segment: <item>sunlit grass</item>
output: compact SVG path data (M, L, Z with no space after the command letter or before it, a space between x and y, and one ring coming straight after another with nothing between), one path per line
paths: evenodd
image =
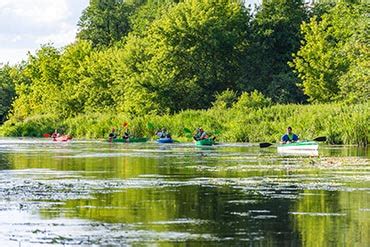
M338 144L353 144L365 147L369 141L369 104L350 105L334 104L306 105L277 105L261 108L237 108L221 109L215 108L207 110L187 110L171 115L150 115L132 118L123 113L96 113L86 114L60 121L57 117L43 115L25 119L22 123L9 121L0 128L0 134L4 136L29 136L40 137L45 133L50 133L54 128L64 129L65 133L71 134L76 138L106 138L113 127L119 132L123 132L123 123L127 122L131 133L136 136L154 137L156 131L163 127L170 131L173 137L182 141L189 140L189 134L184 133L184 127L192 130L202 126L206 131L216 134L218 141L229 142L276 142L285 131L287 126L292 126L294 132L298 134L301 139L312 139L318 136L327 136L329 143Z

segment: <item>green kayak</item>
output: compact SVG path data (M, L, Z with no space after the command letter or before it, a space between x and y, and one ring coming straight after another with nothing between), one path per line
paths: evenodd
M196 141L196 145L199 146L210 146L214 144L215 144L214 140L210 138L206 139Z
M112 142L117 143L134 143L147 142L148 140L148 138L142 137L132 137L134 138L130 138L126 140L127 139L118 138L120 139L116 138L118 139L113 139Z

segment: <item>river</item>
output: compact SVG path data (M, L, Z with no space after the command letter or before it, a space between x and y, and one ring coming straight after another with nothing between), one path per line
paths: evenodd
M29 139L1 138L0 143L0 246L94 245L214 246L370 246L370 170L369 148L320 145L319 156L279 155L274 146L262 149L256 144L227 144L204 148L195 147L193 143L159 144L153 143L129 144L88 141L74 141L67 143L60 143L39 139Z

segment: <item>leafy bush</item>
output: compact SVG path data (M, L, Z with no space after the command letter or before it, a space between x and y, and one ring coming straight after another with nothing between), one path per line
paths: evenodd
M150 115L131 119L128 114L118 113L94 113L80 115L76 117L58 121L55 117L42 115L28 118L21 122L8 122L0 128L0 134L7 136L40 136L44 133L50 133L55 128L65 127L65 132L77 138L106 138L114 126L118 131L122 133L124 121L128 123L128 127L134 135L139 136L154 137L156 131L163 127L170 131L174 137L184 141L191 140L184 131L184 127L191 130L202 126L206 131L217 135L218 141L231 142L274 142L279 141L287 126L292 126L294 132L298 134L300 138L309 140L319 136L327 136L330 143L337 144L354 144L364 146L368 145L369 139L369 103L354 105L332 104L308 105L277 105L261 108L234 107L230 109L190 110L183 111L173 115Z
M255 91L248 93L250 92L243 92L236 102L233 104L233 108L240 110L251 108L253 109L266 107L271 105L271 99L266 97L261 93L255 90Z

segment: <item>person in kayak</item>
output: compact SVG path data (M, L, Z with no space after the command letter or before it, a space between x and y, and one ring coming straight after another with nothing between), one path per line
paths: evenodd
M128 140L130 137L130 132L128 128L127 127L122 136L123 139Z
M52 141L67 141L72 139L72 136L68 134L63 134L65 130L64 128L59 129L62 131L58 132L58 129L55 129L55 130L51 135L50 137L54 140Z
M208 138L208 134L201 128L197 128L196 133L193 137L195 141L206 139Z
M160 138L171 138L170 132L169 134L166 129L167 128L162 128L161 130L156 133L156 135Z
M286 134L282 136L281 141L281 143L285 144L286 143L297 142L299 138L296 134L292 133L292 128L290 126L287 128L287 132Z
M115 128L112 128L112 131L109 135L109 139L110 143L112 140L117 138L117 135L115 131Z
M60 137L60 132L59 134L57 129L54 129L56 130L52 133L51 137L54 139L57 139L55 138Z

